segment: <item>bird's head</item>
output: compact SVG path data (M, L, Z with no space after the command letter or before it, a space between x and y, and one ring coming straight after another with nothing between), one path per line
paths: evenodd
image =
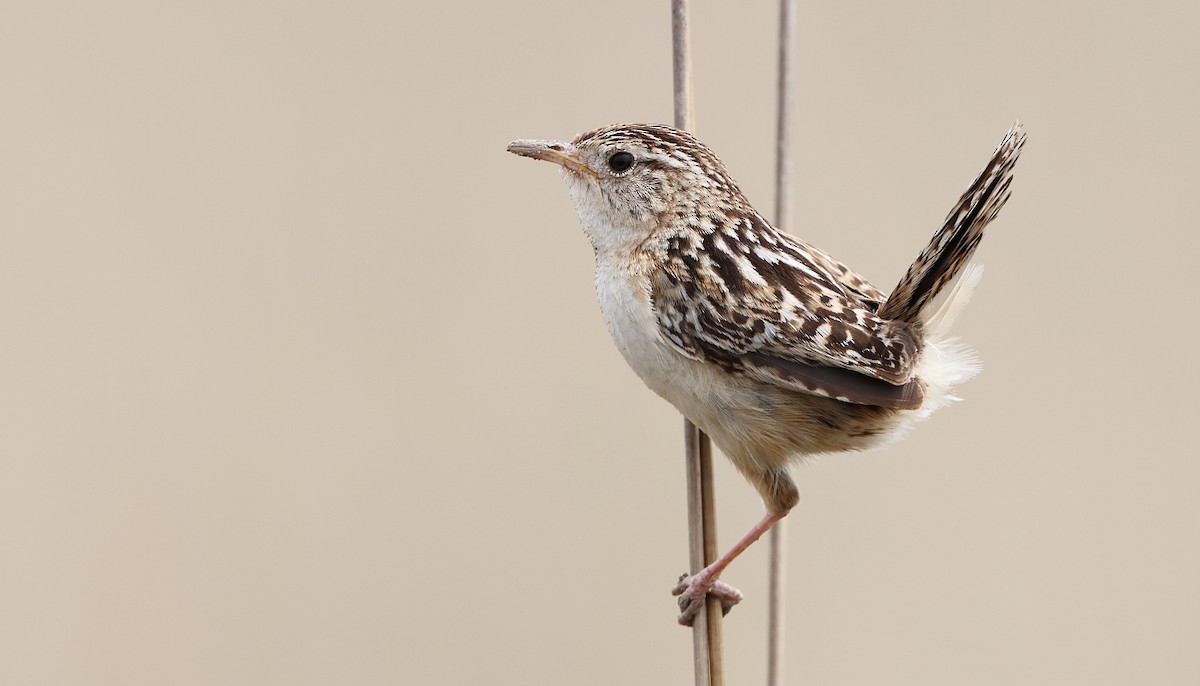
M560 165L586 232L597 252L623 252L635 248L656 232L691 225L716 210L745 202L735 183L729 177L722 162L709 149L688 133L665 125L627 125L609 126L581 134L572 141L518 140L508 145L508 151L518 155L548 161Z

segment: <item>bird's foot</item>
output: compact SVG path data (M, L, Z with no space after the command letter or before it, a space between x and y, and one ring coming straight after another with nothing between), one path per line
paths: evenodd
M737 589L717 579L716 574L712 574L705 570L693 575L683 574L672 591L673 595L679 596L678 603L682 613L678 616L679 623L685 626L691 626L696 616L704 605L709 594L720 600L723 615L728 614L731 608L743 599L743 594Z

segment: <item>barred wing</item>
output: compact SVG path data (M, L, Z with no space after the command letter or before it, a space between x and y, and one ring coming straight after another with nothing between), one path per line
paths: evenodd
M652 280L652 295L662 337L684 355L717 364L731 371L782 387L859 404L911 409L921 405L921 385L912 377L920 343L907 323L884 321L873 314L879 292L848 270L835 276L828 264L841 266L755 217L704 234L670 241L664 267Z

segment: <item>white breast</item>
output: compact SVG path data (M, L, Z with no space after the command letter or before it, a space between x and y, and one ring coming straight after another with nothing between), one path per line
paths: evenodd
M601 308L611 336L627 362L647 386L711 436L728 456L745 430L738 420L747 411L754 417L767 416L767 408L761 407L764 396L714 366L687 357L671 346L659 333L659 327L651 302L648 277L634 269L617 266L608 260L597 259L596 285Z
M694 376L697 365L674 350L661 338L651 302L648 278L627 265L619 266L612 260L597 259L596 290L603 315L611 336L627 362L650 389L682 409L681 404L689 404L681 395L687 385L686 381Z

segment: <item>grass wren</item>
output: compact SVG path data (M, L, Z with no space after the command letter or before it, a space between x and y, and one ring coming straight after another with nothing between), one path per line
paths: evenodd
M788 465L806 455L866 449L886 442L952 399L951 389L979 371L977 357L948 331L982 273L979 267L964 268L989 224L1007 201L1013 169L1025 139L1019 122L1008 132L984 168L889 295L824 252L772 226L746 199L718 157L689 133L662 125L612 125L579 135L572 142L520 140L508 145L509 152L559 165L595 255L597 295L607 327L622 355L645 384L708 434L761 495L768 512L728 553L676 585L682 623L689 625L709 592L718 595L727 611L742 595L717 579L729 563L792 509L799 496ZM934 299L961 270L962 276L941 302Z

